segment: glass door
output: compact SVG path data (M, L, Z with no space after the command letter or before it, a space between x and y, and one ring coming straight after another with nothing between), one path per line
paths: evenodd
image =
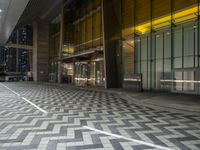
M104 79L104 62L102 61L96 61L95 65L96 63L95 67L96 65L95 71L96 77L95 81L96 79L96 86L103 86L104 84L103 77Z

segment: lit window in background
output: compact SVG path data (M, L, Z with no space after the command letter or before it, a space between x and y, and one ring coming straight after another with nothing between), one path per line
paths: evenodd
M72 46L64 45L63 49L63 53L68 54L74 54L74 47Z
M195 6L175 13L173 16L174 23L178 24L184 22L194 20L197 18L198 6ZM138 34L144 34L150 31L151 26L151 22L150 21L146 23L144 23L135 27L132 27L124 30L123 32L123 36L125 36L133 34L135 31ZM158 29L166 27L169 27L171 24L171 15L167 15L169 16L162 17L158 19L155 19L152 23L152 25L154 29Z

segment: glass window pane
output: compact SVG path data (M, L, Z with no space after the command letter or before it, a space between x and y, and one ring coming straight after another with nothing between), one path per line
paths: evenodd
M184 68L192 68L193 66L194 61L194 57L192 56L188 56L184 57Z
M159 89L160 87L160 80L162 79L163 73L162 71L163 67L163 61L161 60L156 60L156 89Z
M163 35L161 34L157 34L156 37L156 59L162 59L163 57Z
M137 73L135 74L140 73L140 62L138 61L136 61L134 67L134 73Z
M156 46L155 44L156 57L154 61L155 61L155 86L156 89L160 89L161 88L160 84L160 80L163 79L163 68L164 70L163 65L163 47L164 49L163 45L164 47L163 42L163 33L161 32L159 33L157 33L155 37L156 37L156 42L155 40Z
M187 25L184 28L184 66L185 68L194 67L194 60L195 44L195 29L193 23L191 23Z
M124 41L123 44L123 54L124 58L123 56L124 64L124 78L132 78L132 77L134 73L134 48L133 39L128 39Z
M174 68L182 68L182 57L177 57L175 58L174 59Z
M165 73L170 72L171 72L171 59L165 59L164 62L164 72L167 72Z
M175 27L173 30L174 34L173 33L173 38L174 42L173 43L174 47L173 45L174 57L174 68L182 68L182 55L183 45L182 47L183 43L182 38L183 38L182 31L182 27Z
M183 80L182 76L182 72L174 72L174 77L173 81L174 79L173 85L173 89L176 91L182 91L182 78Z
M198 38L198 26L196 22L196 27L194 31L195 33L195 40L194 38L195 42L195 53L194 51L195 59L195 66L193 67L198 67L198 43L199 45Z
M140 73L141 72L140 69L140 38L135 38L135 42L134 53L134 58L135 62L134 67L135 70L133 71L136 73Z
M164 58L171 58L171 35L170 31L165 31L164 38Z
M184 27L184 56L193 56L194 50L194 28L192 24L190 26Z
M188 72L184 72L184 82L185 80L184 84L183 89L184 87L184 91L190 92L195 91L195 83L193 82L195 79L195 72L193 71L186 71Z
M147 52L148 54L147 50L148 46L148 41L147 37L142 37L141 40L141 60L147 60Z
M146 89L147 89L148 85L147 84L147 61L142 61L141 64L141 70L143 81L143 88Z
M135 38L135 44L134 51L134 55L135 61L139 61L140 59L140 38Z
M173 42L174 46L174 57L181 57L182 55L182 29L177 27L178 28L174 28L173 32L174 30L174 35L173 33L174 37L174 44Z

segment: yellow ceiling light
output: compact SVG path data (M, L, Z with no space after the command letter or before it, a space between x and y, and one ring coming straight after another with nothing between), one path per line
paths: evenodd
M72 47L64 47L63 50L63 52L70 54L73 54L74 52L74 48Z
M190 20L193 20L197 18L198 6L194 6L196 7L189 8L178 12L173 15L173 17L174 23L178 24L179 23ZM123 36L128 36L134 33L134 32L140 34L144 34L150 31L151 26L151 22L147 22L147 23L142 24L135 27L133 27L123 30ZM153 20L152 25L154 30L155 29L159 29L165 27L170 26L171 22L171 15L170 15L157 19Z
M150 29L151 24L149 21L148 23L140 25L141 26L136 26L135 29L135 31L140 33L143 34L149 31Z
M184 18L188 18L187 19L189 18L192 19L196 18L196 14L198 10L198 7L197 6L180 12L174 14L174 16L173 16L175 21L178 19L180 19L184 21L185 21Z
M154 20L152 23L153 28L157 29L160 28L167 26L169 26L171 23L171 16L167 16L159 19Z

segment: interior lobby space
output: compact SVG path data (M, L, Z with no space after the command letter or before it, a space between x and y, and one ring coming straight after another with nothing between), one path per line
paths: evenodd
M200 0L0 0L0 150L126 150L200 150Z

